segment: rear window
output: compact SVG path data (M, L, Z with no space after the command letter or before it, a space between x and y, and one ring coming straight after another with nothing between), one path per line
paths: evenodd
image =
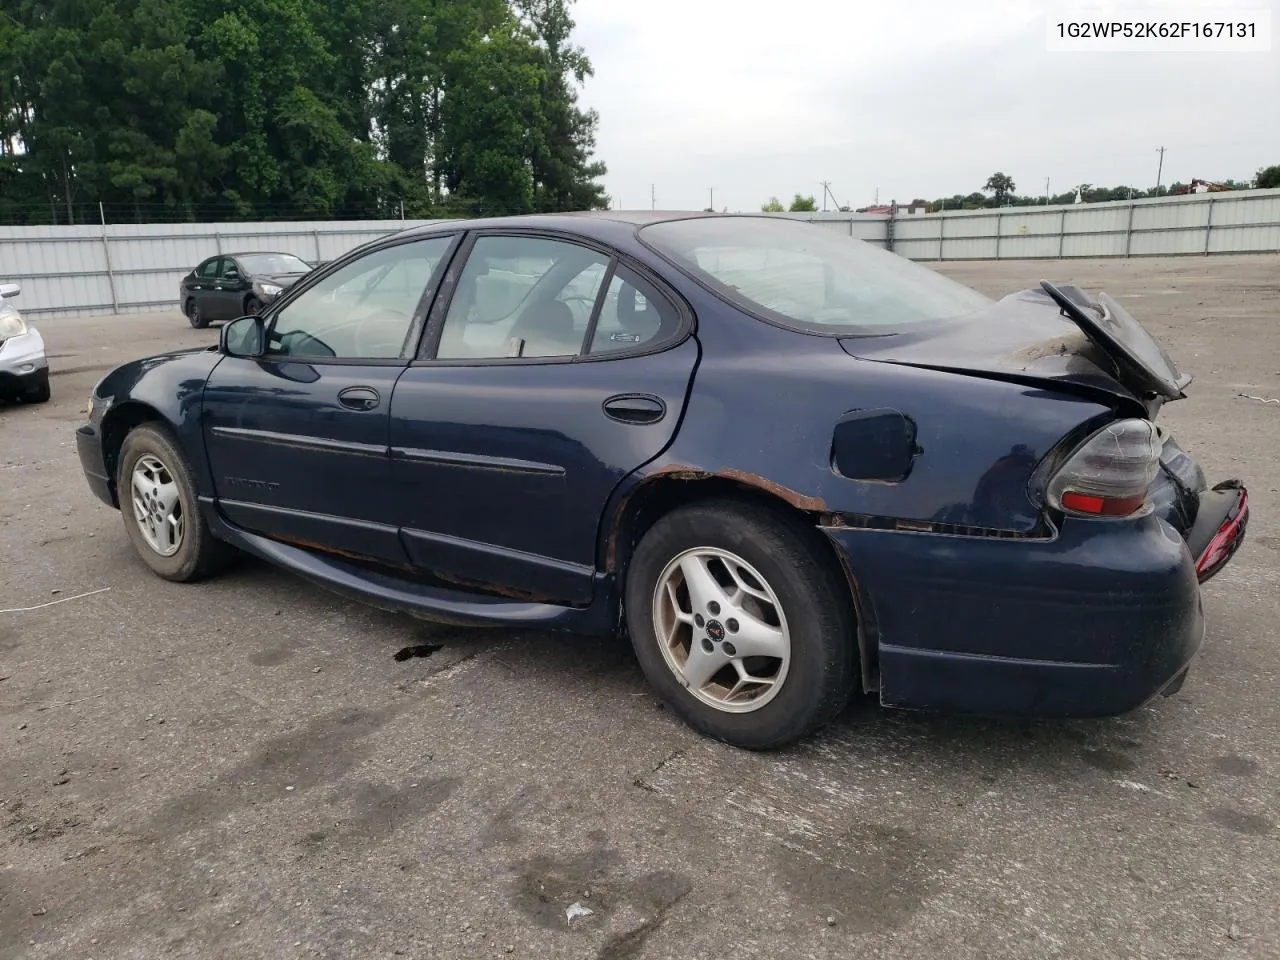
M989 298L930 269L869 244L840 235L824 227L786 219L749 217L693 218L647 225L640 230L641 239L731 302L766 319L793 328L832 335L880 335L908 330L923 324L960 317L992 305Z

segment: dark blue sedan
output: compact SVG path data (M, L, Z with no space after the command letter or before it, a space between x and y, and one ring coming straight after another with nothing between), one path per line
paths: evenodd
M1202 471L1154 421L1190 380L1113 297L1049 283L994 301L912 262L817 226L763 217L607 213L455 222L410 230L369 244L309 275L263 312L223 327L220 345L129 362L101 380L76 440L93 493L122 512L127 533L145 563L167 580L196 581L244 550L371 605L447 622L628 634L647 677L668 705L699 731L747 748L775 748L800 738L839 712L859 688L891 706L1061 717L1115 715L1180 687L1204 632L1199 585L1229 561L1245 533L1248 495L1239 480L1208 486Z

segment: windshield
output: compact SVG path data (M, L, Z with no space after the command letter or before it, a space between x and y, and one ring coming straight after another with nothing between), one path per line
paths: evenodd
M826 227L792 220L749 216L692 218L649 225L641 229L640 238L741 308L784 326L828 334L855 335L895 333L923 323L958 317L987 307L994 301L921 265L866 243L838 234Z
M310 271L311 267L305 262L297 257L287 254L255 254L238 257L243 269L249 274L269 276L287 274L305 273Z

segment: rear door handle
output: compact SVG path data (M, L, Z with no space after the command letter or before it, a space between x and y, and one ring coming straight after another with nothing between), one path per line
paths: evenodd
M338 393L338 400L345 407L355 410L368 411L376 408L380 401L380 396L375 389L365 386L353 386L344 389Z
M616 421L631 424L650 424L658 422L666 415L666 405L659 397L643 394L624 394L611 397L604 401L603 408L605 415Z

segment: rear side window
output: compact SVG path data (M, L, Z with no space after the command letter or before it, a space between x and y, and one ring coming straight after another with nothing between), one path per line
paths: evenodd
M436 355L440 359L565 358L579 355L593 309L610 260L607 256L572 242L529 236L479 236L461 274L448 311Z
M673 335L679 324L679 316L663 296L657 293L649 283L625 267L619 264L612 278L602 306L588 352L592 355L639 348Z
M213 278L218 276L218 269L220 261L218 258L213 258L200 265L197 271L198 276L209 278Z
M698 217L652 224L641 229L640 238L728 301L751 313L792 329L840 336L877 335L909 331L923 324L957 319L990 307L991 299L926 267L866 243L809 224L783 219L745 216L741 217Z

